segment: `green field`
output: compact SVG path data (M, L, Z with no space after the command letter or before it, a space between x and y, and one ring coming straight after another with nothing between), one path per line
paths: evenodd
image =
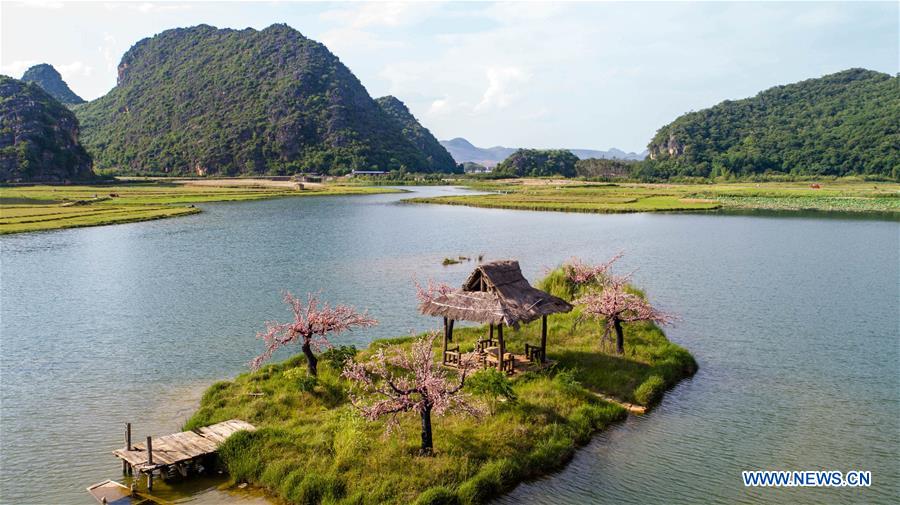
M0 187L0 234L4 234L122 223L171 217L201 212L193 204L209 202L256 200L283 197L327 195L368 194L393 191L389 189L354 186L324 185L306 186L302 191L287 184L278 184L268 181L259 181L258 185L251 180L229 181L158 181L120 182L108 185L51 186L47 185Z
M460 504L483 503L521 482L559 469L593 433L626 416L625 409L597 397L598 392L643 405L654 405L668 388L696 371L696 362L686 350L669 342L659 328L646 322L625 326L625 355L620 356L599 349L600 326L594 322L576 323L577 311L549 317L548 357L558 364L548 371L518 374L511 379L516 400L499 402L480 419L459 415L433 418L435 455L419 456L419 420L416 413L404 418L396 435L384 438L384 422L366 422L348 402L348 384L328 362L320 362L318 382L305 392L299 379L306 379L303 355L212 385L204 395L199 409L187 423L187 430L236 417L258 426L257 432L242 432L231 437L219 451L234 484L247 482L288 503L395 504ZM506 334L509 351L521 353L525 342L539 342L540 321ZM570 300L573 292L558 269L540 287ZM486 328L461 328L453 335L464 351L471 349L478 335L486 334ZM376 341L356 359L363 359L377 348L392 345L408 346L408 338Z
M404 201L414 203L433 203L507 209L604 213L678 211L706 211L736 209L799 211L803 210L859 212L900 213L900 184L849 181L822 183L816 189L810 182L794 183L655 184L624 183L620 184L591 183L570 180L518 179L475 184L471 188L489 192L481 195L453 196L409 199Z

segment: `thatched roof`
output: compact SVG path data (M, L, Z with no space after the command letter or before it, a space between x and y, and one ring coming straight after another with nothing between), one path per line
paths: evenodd
M486 324L504 324L515 327L522 323L526 323L545 315L569 311L573 308L568 302L532 287L523 276L518 262L513 260L503 260L483 264L476 268L463 284L462 288L436 297L421 304L419 308L422 313L428 315L446 317L450 319L471 321Z

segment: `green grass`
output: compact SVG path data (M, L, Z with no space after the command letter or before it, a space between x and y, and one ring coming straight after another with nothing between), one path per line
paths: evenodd
M0 187L0 234L4 234L123 223L180 216L200 212L193 204L208 202L254 200L292 196L367 194L391 191L383 188L329 185L298 190L280 187L252 186L229 186L224 181L222 186L197 186L179 182L154 182L123 183L105 185L53 186L45 185Z
M512 381L515 401L501 401L481 420L458 415L433 418L435 456L419 456L419 419L414 414L404 418L397 436L384 438L384 423L364 421L347 401L347 384L332 367L320 366L320 376L314 387L299 387L297 370L306 367L302 355L211 386L203 396L200 407L186 425L188 430L235 417L255 424L259 431L240 433L230 438L219 451L234 483L248 482L289 503L394 504L458 504L483 503L513 488L518 483L559 469L570 459L577 447L588 442L592 434L627 415L623 407L602 400L594 393L604 393L648 406L659 400L665 388L694 373L697 365L687 351L669 342L661 330L651 324L625 325L626 355L618 356L599 350L597 324L575 324L578 313L550 317L549 358L559 363L548 371L519 374ZM525 342L538 342L540 322L506 332L509 350L521 353ZM454 341L471 348L477 336L486 332L486 328L463 328L456 331ZM543 285L560 295L573 292L555 271ZM374 341L359 359L385 345L410 345L411 337Z
M542 180L526 179L473 184L473 188L491 192L487 194L407 199L411 203L429 203L523 210L605 213L640 212L704 211L737 209L752 209L794 211L806 210L860 212L900 213L900 183L874 183L850 180L821 183L814 189L809 182L790 183L656 184L600 184L569 180Z

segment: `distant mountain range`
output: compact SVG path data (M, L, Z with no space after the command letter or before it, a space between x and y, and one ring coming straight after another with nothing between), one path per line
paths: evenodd
M494 167L519 149L500 146L485 148L476 147L467 140L459 137L449 140L443 140L439 143L446 148L457 163L472 162L488 167ZM626 152L612 147L609 151L581 149L566 149L581 159L593 158L606 159L641 160L646 157L647 152L641 153Z
M38 85L51 96L58 101L66 105L74 105L83 103L86 101L73 92L62 78L59 72L51 64L39 64L29 68L23 75L21 80L25 82L32 82Z

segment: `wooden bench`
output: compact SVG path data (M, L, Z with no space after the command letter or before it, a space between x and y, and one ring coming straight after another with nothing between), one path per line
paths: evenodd
M543 347L530 344L526 342L525 347L525 354L526 358L533 362L543 362L545 357L545 350Z
M476 343L476 347L478 351L485 352L489 348L495 347L497 345L496 341L492 338L488 338L486 339L479 339Z
M446 349L443 354L443 364L446 365L459 367L460 363L460 350L458 345L454 347Z
M488 365L495 366L498 361L499 347L487 347L482 355L482 366L486 368ZM503 362L500 369L509 373L514 373L514 363L515 359L513 354L508 352L503 354Z

